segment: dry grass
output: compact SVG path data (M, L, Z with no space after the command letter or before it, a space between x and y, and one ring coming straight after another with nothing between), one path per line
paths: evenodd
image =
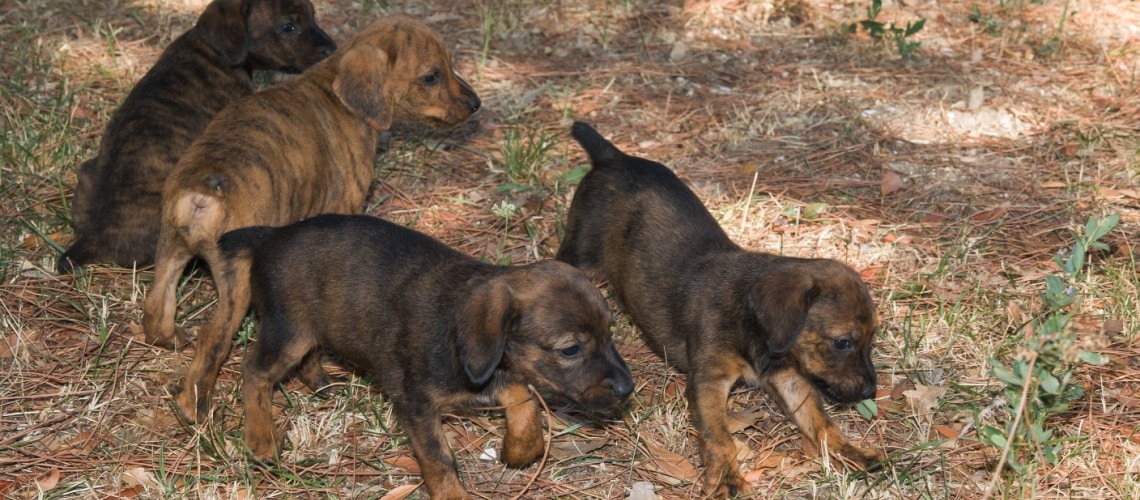
M881 20L928 19L915 60L906 61L862 35L839 35L839 23L862 19L871 0L704 0L677 2L650 0L411 2L317 0L322 24L341 42L377 15L407 11L442 32L486 104L477 126L452 135L398 128L377 166L379 183L368 211L412 226L472 254L496 261L526 262L553 255L572 187L565 175L585 160L566 133L571 119L586 119L626 151L663 161L692 183L734 238L752 249L845 259L872 285L884 320L875 359L880 371L879 414L869 421L850 408L836 408L832 415L858 440L888 449L895 458L886 470L865 477L803 453L799 436L771 402L754 390L735 392L746 471L763 497L973 498L988 492L997 497L1136 497L1140 445L1140 358L1133 344L1138 328L1136 245L1140 215L1140 108L1137 104L1140 6L1125 0L978 3L956 1L887 3ZM92 267L80 276L53 276L48 270L71 231L65 201L78 163L91 155L111 111L171 38L191 24L203 0L101 2L21 0L0 6L3 131L0 149L0 497L375 497L404 493L418 482L409 448L382 396L354 378L328 400L317 399L293 381L278 398L292 447L283 466L259 469L242 457L237 369L254 326L244 328L234 355L221 374L214 424L188 430L174 422L165 392L192 357L147 346L137 325L151 272ZM515 471L479 456L500 444L501 416L494 412L448 420L463 479L474 494L488 498L621 498L645 480L664 498L692 497L696 452L682 393L684 378L650 355L624 317L617 314L619 345L640 385L633 401L622 415L586 415L569 408L551 408L553 443L545 466ZM1004 473L989 491L1000 449L975 442L977 424L1003 425L1011 419L987 360L1010 360L1025 352L1023 322L1039 310L1045 275L1057 272L1051 255L1072 245L1072 234L1088 217L1120 212L1122 221L1075 287L1083 299L1071 323L1081 338L1095 340L1111 363L1076 372L1087 395L1048 422L1067 441L1057 463L1038 461L1021 473ZM211 315L210 280L194 274L183 285L184 324L199 325ZM526 140L553 140L529 165L506 164L503 158L524 156ZM508 224L491 210L506 199L519 206Z

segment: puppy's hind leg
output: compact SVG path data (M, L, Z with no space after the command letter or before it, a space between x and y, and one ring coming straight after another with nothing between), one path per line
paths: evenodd
M195 422L202 422L208 414L213 391L220 368L229 355L233 337L249 309L250 295L249 282L250 260L241 258L228 260L220 259L217 246L202 254L211 270L219 297L214 320L200 330L194 356L181 391L176 396L177 405L186 419Z
M175 326L175 316L177 304L176 295L178 282L183 270L193 255L173 229L167 229L160 236L157 251L158 258L156 262L155 275L144 304L143 317L143 327L147 342L165 348L176 349L185 345L189 342L187 334Z
M303 383L313 391L318 397L327 398L332 395L334 381L321 366L321 360L322 352L319 350L314 350L305 356L297 370L297 375Z
M244 429L246 444L254 458L261 461L273 461L280 450L280 441L273 422L271 405L273 387L288 374L291 369L299 363L307 364L309 359L320 357L309 337L295 335L290 332L287 322L266 317L261 323L261 338L254 343L244 362L242 381L242 395L245 418Z

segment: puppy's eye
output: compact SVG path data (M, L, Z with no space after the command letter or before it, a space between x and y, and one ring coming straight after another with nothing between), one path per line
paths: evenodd
M439 71L434 71L433 73L420 77L421 82L427 85L434 85L440 81L440 75Z
M852 341L849 339L833 339L833 347L837 350L848 350L852 348Z
M297 29L296 25L292 22L286 22L281 25L279 29L284 33L291 33L296 31Z
M582 350L579 345L576 344L569 347L558 350L563 357L570 358L574 357L580 354Z

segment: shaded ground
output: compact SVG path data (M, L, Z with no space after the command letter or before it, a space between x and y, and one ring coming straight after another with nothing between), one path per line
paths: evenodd
M1140 220L1140 106L1137 94L1140 6L1126 1L975 4L957 1L886 5L879 20L927 20L913 61L865 36L840 34L840 24L866 19L869 1L647 1L526 2L509 0L392 2L318 1L321 24L340 42L380 14L406 12L426 21L455 48L460 67L485 101L476 123L449 133L399 126L377 163L377 186L367 212L407 224L488 261L523 262L552 257L582 154L566 134L572 119L587 119L625 151L667 163L692 184L736 241L758 250L843 259L873 286L883 324L875 359L880 377L879 413L870 420L845 407L832 414L859 442L886 448L895 458L888 470L865 478L805 453L797 432L762 393L741 389L732 397L745 471L763 497L973 497L988 491L999 450L973 441L979 424L1001 426L1009 420L987 360L1009 360L1024 352L1022 323L1038 310L1045 276L1056 271L1053 255L1072 246L1073 234L1090 217L1119 212L1121 221L1080 286L1073 327L1112 361L1077 373L1087 396L1048 422L1067 438L1060 460L1001 477L995 493L1010 496L1136 496L1137 414L1137 278L1134 252ZM151 273L93 266L80 276L52 276L55 248L72 236L64 201L74 183L74 166L93 153L110 112L170 40L193 22L202 1L49 2L30 0L0 6L4 117L0 164L0 322L0 496L97 497L400 496L420 481L406 441L383 399L357 378L326 401L292 381L278 400L292 446L285 465L259 469L242 457L238 378L242 349L256 330L248 324L220 380L215 424L187 430L172 419L165 390L188 365L193 350L174 353L145 345L138 323ZM621 498L645 480L664 498L689 498L699 463L682 393L684 377L666 369L641 343L625 317L617 314L619 345L639 382L637 397L622 415L586 415L569 408L552 408L554 438L546 464L516 471L479 456L500 445L502 420L496 412L448 420L466 486L477 496ZM199 325L212 314L211 280L192 275L183 286L182 324ZM494 212L505 200L518 206L508 219Z

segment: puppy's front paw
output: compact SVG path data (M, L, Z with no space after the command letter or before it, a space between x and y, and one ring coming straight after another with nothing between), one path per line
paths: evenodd
M180 413L179 417L184 421L190 425L205 422L209 413L209 401L199 401L193 391L187 391L183 389L179 389L174 397L176 409Z
M707 494L714 498L731 498L749 495L753 493L752 487L737 470L725 468L717 472L707 468L704 477L704 488Z
M146 332L146 341L151 344L163 348L173 350L178 350L186 346L190 343L190 336L186 330L180 327L175 327L169 336L155 335L152 336L150 332Z
M503 446L502 462L511 467L518 468L524 467L539 459L543 453L545 447L540 420L535 416L522 422L509 420Z
M886 459L886 455L883 451L878 449L861 447L849 444L847 444L837 451L840 455L866 470L871 471L878 470Z

